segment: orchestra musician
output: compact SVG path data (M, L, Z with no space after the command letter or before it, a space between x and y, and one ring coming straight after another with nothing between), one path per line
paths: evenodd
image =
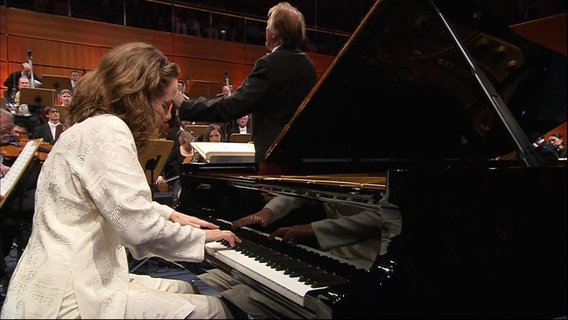
M285 2L281 2L269 9L267 25L265 36L266 40L265 45L270 52L257 60L252 71L245 79L242 86L236 89L230 96L210 99L200 98L190 101L185 101L181 93L176 95L174 102L179 108L180 119L190 119L195 121L219 122L224 123L252 113L252 126L253 140L255 147L255 162L262 162L268 149L290 119L308 93L316 83L317 76L314 64L308 56L297 47L305 37L306 28L303 14L296 8Z
M24 249L30 234L32 217L34 210L34 201L37 178L41 166L39 161L32 161L25 172L25 175L21 177L22 183L18 183L18 192L11 193L2 206L2 213L0 216L0 247L2 263L5 263L4 258L10 253L13 243L16 243L19 251ZM13 120L13 115L5 109L0 109L1 127L1 136L0 179L8 173L23 147L11 145L12 142L24 141L29 139L30 125L21 119ZM7 288L7 278L5 277L3 264L0 264L2 268L0 275L0 289L4 295Z
M34 138L42 138L46 142L53 145L58 139L60 134L63 132L64 125L60 121L60 115L59 111L56 107L52 106L47 106L43 109L44 115L48 120L48 121L35 127L33 134Z
M5 92L5 97L8 102L14 102L13 98L14 98L16 92L19 91L19 79L23 76L29 79L34 79L35 83L33 86L30 83L30 87L35 87L36 84L41 86L41 78L34 73L33 74L32 65L28 62L23 62L21 66L21 70L10 73L8 77L5 80L3 84L7 89Z
M205 252L205 243L220 240L227 241L230 247L241 241L232 231L219 229L217 225L176 211L170 207L153 201L150 188L138 159L138 154L145 151L157 128L162 125L165 114L164 108L178 92L176 78L179 73L178 64L168 62L167 57L153 46L145 43L135 42L124 44L110 50L102 59L96 69L85 75L76 89L69 113L70 126L53 147L39 175L37 186L37 205L33 218L32 235L11 277L7 295L0 314L0 318L158 318L232 318L232 313L219 297L200 295L189 282L129 274L126 247L135 259L158 256L171 261L202 262ZM131 70L144 70L142 75Z
M195 141L195 138L189 131L181 130L178 137L179 145L173 147L166 161L162 174L157 177L155 184L158 186L165 184L169 179L172 183L172 203L176 203L181 189L181 183L179 179L181 171L181 165L184 163L188 163L192 161L194 154L194 150L191 144L191 142Z

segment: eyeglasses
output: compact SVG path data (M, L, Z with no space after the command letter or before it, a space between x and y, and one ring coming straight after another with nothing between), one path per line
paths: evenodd
M47 113L59 113L59 111L57 110L51 110Z
M16 130L12 130L12 134L15 136L22 136L26 137L30 135L29 134L27 131Z
M0 125L0 131L3 132L7 132L11 131L14 126L15 125Z

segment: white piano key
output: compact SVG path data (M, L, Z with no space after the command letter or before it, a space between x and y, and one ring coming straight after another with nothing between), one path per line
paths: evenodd
M278 271L268 266L264 263L259 262L254 259L247 256L238 251L230 249L218 242L206 244L207 251L212 257L247 276L301 306L304 306L304 297L308 291L324 288L314 288L302 282L298 281L299 277L292 277L284 274L284 271Z

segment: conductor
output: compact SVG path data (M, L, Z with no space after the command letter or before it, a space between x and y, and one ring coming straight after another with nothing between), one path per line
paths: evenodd
M285 2L281 2L269 9L267 25L265 35L266 39L265 46L271 51L256 61L252 71L245 79L242 85L229 96L215 98L208 100L202 97L195 100L184 101L182 94L176 95L174 102L179 108L179 116L181 120L217 122L226 122L252 113L252 128L256 162L263 162L268 149L292 116L315 83L317 78L316 70L310 58L298 48L299 43L305 38L306 29L303 14L296 8Z

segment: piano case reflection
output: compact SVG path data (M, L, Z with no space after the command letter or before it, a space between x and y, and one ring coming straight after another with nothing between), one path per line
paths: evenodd
M187 164L183 166L181 203L177 209L215 222L228 229L231 222L259 210L273 196L298 198L307 203L266 228L255 224L236 232L247 242L247 250L226 250L222 256L212 249L206 259L278 303L281 311L271 310L276 317L319 318L398 317L433 317L550 318L566 316L566 163L545 160L529 146L534 138L566 121L566 71L566 58L516 36L491 15L491 11L471 1L377 0L267 153L263 164ZM322 220L327 204L377 211L386 199L400 209L400 228L381 253L381 241L376 241L376 257L364 268L322 250L317 242L293 245L265 238L275 228ZM273 263L284 256L331 276L328 283L312 287L306 282L299 291L294 288L307 278L274 273ZM328 123L341 123L346 129L343 134L329 135ZM261 252L265 260L250 262L246 252Z

